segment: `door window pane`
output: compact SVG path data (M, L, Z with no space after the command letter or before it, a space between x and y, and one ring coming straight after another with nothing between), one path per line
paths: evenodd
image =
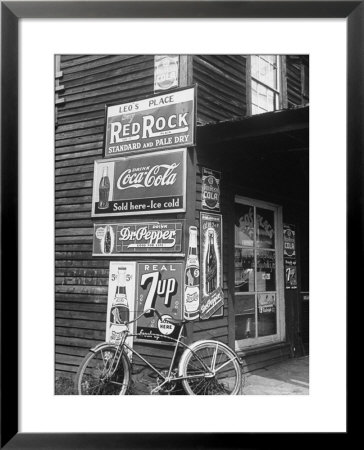
M254 292L255 288L254 281L254 252L252 249L240 248L235 247L235 292Z
M237 295L235 299L235 331L236 333L235 338L238 340L251 338L255 338L255 295Z
M235 206L235 245L244 246L254 246L254 208L248 205L244 205L236 203Z
M270 293L264 294L258 293L258 336L263 336L272 335L277 333L277 329L276 322L277 324L276 311L276 293Z
M269 210L260 208L256 208L257 233L257 247L264 248L275 248L275 241L274 218L274 211Z
M263 250L257 250L257 275L256 273L257 280L257 291L276 291L276 284L275 280L276 276L276 270L275 251Z
M251 345L256 342L262 337L276 335L278 331L276 306L277 302L277 293L276 272L277 268L276 233L275 227L277 210L272 208L256 206L252 203L246 204L235 202L235 245L234 264L235 304L235 341L247 340L245 345Z

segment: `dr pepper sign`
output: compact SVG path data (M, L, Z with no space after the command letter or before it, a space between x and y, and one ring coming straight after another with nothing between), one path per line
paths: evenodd
M195 144L195 87L170 92L136 101L106 107L105 157L120 156L131 152L138 153L180 147L191 146Z

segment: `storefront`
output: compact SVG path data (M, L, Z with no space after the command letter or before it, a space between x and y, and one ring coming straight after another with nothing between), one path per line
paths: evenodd
M116 337L118 319L113 312L113 303L121 287L126 291L129 319L151 306L178 320L188 319L186 342L209 338L221 340L246 357L248 371L303 352L302 330L307 330L307 323L302 323L302 292L308 292L308 84L308 61L307 57L191 56L70 56L57 57L56 119L56 373L73 376L86 350L98 342ZM140 335L132 344L162 368L171 351L168 341L169 329L149 316L134 325ZM263 67L272 71L266 80L262 80Z

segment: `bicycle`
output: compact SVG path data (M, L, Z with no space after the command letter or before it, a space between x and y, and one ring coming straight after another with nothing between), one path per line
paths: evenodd
M104 342L91 349L82 362L76 374L76 394L81 395L127 395L131 380L131 364L128 354L133 354L139 358L157 374L157 386L151 390L150 394L167 393L172 393L179 381L182 385L185 393L189 395L240 395L245 377L243 371L243 362L233 350L224 343L214 340L200 340L188 345L182 342L184 329L186 321L179 322L169 319L171 324L182 324L177 339L168 338L176 343L168 370L160 370L127 344L126 340L128 336L138 336L138 334L130 334L127 326L146 314L153 313L162 319L160 313L152 307L130 322L123 322L126 328L118 345ZM178 350L181 345L184 349L178 364L178 368L173 369Z

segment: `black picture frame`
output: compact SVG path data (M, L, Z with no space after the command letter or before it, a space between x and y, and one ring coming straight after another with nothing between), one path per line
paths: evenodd
M11 318L18 318L18 306L15 286L18 286L18 243L16 239L18 228L18 25L21 18L236 18L347 18L347 73L348 77L347 96L347 242L349 257L362 250L362 212L363 186L361 174L363 169L362 152L364 141L362 100L364 96L364 6L362 1L199 1L193 2L173 1L169 2L153 1L95 1L91 2L73 1L7 1L2 1L1 6L1 281L1 448L12 449L44 448L48 449L83 448L93 449L112 448L194 448L255 448L260 446L261 438L252 432L242 438L240 433L231 433L229 437L224 433L171 434L167 433L142 434L120 433L18 433L18 353L17 327ZM354 286L362 271L362 263L351 264L347 274L347 287ZM269 434L264 434L263 439L269 439Z

